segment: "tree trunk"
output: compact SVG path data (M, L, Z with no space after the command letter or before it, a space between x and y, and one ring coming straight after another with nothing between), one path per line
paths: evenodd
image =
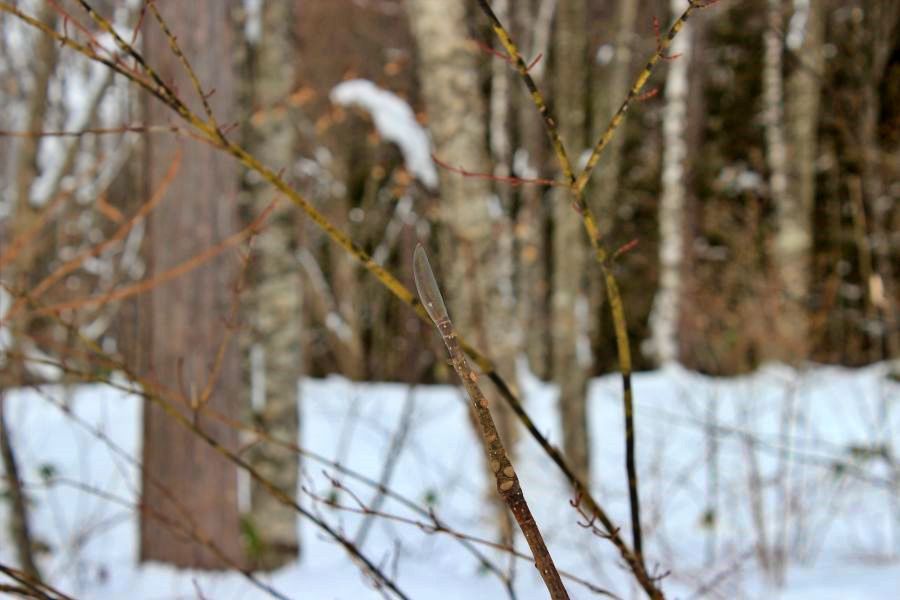
M569 189L557 189L553 195L553 284L551 300L551 329L553 378L560 390L559 404L562 426L564 451L577 475L585 482L589 481L589 439L586 408L586 385L590 367L589 342L581 338L586 335L588 315L584 286L584 275L587 263L587 246L580 217L573 209ZM587 13L585 0L559 0L555 25L553 87L560 134L575 168L586 145Z
M798 178L794 182L799 186L789 186L789 176L787 144L789 138L785 130L785 98L783 80L784 25L782 0L769 0L767 8L767 27L764 34L763 98L765 115L766 155L769 171L769 193L777 215L777 229L774 245L774 260L779 278L782 297L776 330L778 335L774 343L769 345L769 357L795 363L808 357L808 319L807 308L810 280L811 222L809 210L798 193L802 184ZM815 115L809 115L803 118L813 118L813 126L798 120L790 133L802 135L797 150L809 152L814 149ZM809 102L809 95L797 101ZM811 162L809 168L797 164L797 169L812 168ZM792 156L792 163L798 163L797 157Z
M796 320L798 338L791 341L803 353L797 358L806 358L809 352L807 315L812 279L812 255L813 251L812 218L815 195L815 169L820 97L820 85L824 64L823 44L824 32L824 13L823 0L809 0L802 2L795 1L795 13L791 21L787 42L799 62L787 82L786 119L791 159L788 165L788 194L779 206L779 233L776 243L779 259L779 271L787 305L782 319L788 322Z
M520 204L515 227L518 279L520 328L523 333L523 347L531 372L543 380L551 377L552 362L549 344L549 310L548 295L550 287L548 265L550 249L546 233L548 228L548 210L544 198L549 192L542 186L524 185L519 188ZM546 137L539 114L523 85L511 86L517 114L519 142L513 161L514 175L523 178L542 177L546 156ZM556 0L541 0L536 7L532 2L518 0L514 3L516 32L515 39L522 43L524 54L529 62L541 55L541 59L529 72L537 85L541 87L546 69L549 40Z
M659 287L651 316L652 342L654 355L658 363L663 364L678 361L679 318L682 282L682 264L684 256L684 222L686 189L684 180L687 151L685 137L688 112L689 69L693 25L688 21L672 43L670 54L677 57L670 65L666 80L665 95L666 102L663 119L663 149L662 188L659 212L660 244L659 249L660 272ZM679 0L672 0L671 10L676 16L683 9Z
M618 0L616 8L615 26L616 32L614 52L611 64L594 85L594 108L593 139L598 139L627 95L633 75L632 62L632 46L635 42L635 26L638 4L637 0ZM611 231L616 215L616 211L620 164L622 151L626 136L624 131L620 131L610 142L597 165L594 177L596 182L591 186L595 191L597 217L603 236ZM604 293L602 284L598 288L601 297Z
M270 218L271 225L255 240L252 279L253 290L248 299L252 339L244 346L256 359L251 370L253 423L278 440L297 443L299 427L298 380L305 369L302 344L303 322L303 298L299 264L295 256L299 228L297 208L281 201ZM295 14L293 2L267 2L260 5L258 14L251 14L245 31L247 38L247 110L254 115L245 134L249 150L264 163L276 169L289 169L296 153L297 139L294 112L286 103L295 86L298 49L294 32ZM299 549L296 512L278 501L254 479L250 484L250 514L245 516L245 526L254 542L248 549L248 557L256 569L272 570L296 559ZM298 482L299 456L291 450L271 443L263 442L255 445L248 454L249 461L261 475L294 498ZM251 195L251 212L255 215L273 200L272 188L266 183L250 180L246 184Z
M493 242L508 235L509 222L499 207L491 208L493 190L489 181L442 170L440 174L441 220L445 227L440 244L440 257L452 316L461 333L497 361L498 370L508 378L514 371L514 361L520 342L515 324L510 267L511 255ZM485 126L486 106L480 92L476 60L477 50L466 29L464 4L439 0L407 0L413 33L418 45L420 76L435 154L446 163L477 172L491 172ZM513 447L512 416L504 403L497 401L491 404L507 447ZM504 537L509 534L509 515L495 494L490 494L505 525Z
M229 561L207 547L164 528L142 511L140 522L140 559L161 561L181 567L223 569L242 562L237 501L237 472L234 466L203 441L174 421L155 403L147 401L144 410L142 505L180 520L190 533L207 538ZM183 151L182 169L150 221L152 272L160 273L214 245L235 230L235 204L238 180L231 160L215 149L188 139L171 136L147 136L148 185L158 182L177 150ZM227 325L236 272L233 257L225 255L195 270L189 275L153 289L151 302L152 318L151 379L178 390L187 399L195 398L206 386ZM237 2L217 0L199 0L158 6L208 94L213 109L222 123L234 114L231 34L229 14ZM183 99L202 114L199 100L178 58L170 50L168 40L151 17L144 21L145 53L163 80L172 83ZM232 344L228 344L208 406L225 415L240 414L240 387L237 355ZM201 414L193 415L185 403L174 408L195 417L198 425L226 449L237 450L236 430ZM164 124L170 117L170 110L153 99L148 99L147 122Z

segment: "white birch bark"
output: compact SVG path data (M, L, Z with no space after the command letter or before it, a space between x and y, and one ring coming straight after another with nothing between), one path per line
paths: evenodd
M783 296L778 322L778 338L773 357L792 362L805 358L807 351L807 335L808 327L806 310L810 281L812 237L811 232L811 206L813 195L813 173L818 102L818 85L807 79L812 75L800 65L792 79L791 94L786 100L783 82L784 24L782 0L769 0L767 7L767 26L764 36L765 45L763 83L766 136L766 154L769 171L769 189L778 220L774 246L774 257ZM797 3L797 9L809 11L810 6L808 1ZM793 37L803 35L799 23L795 22ZM786 119L785 105L795 112ZM792 150L788 162L788 144ZM802 19L802 14L795 14L795 19ZM798 48L798 58L804 54Z
M298 381L303 371L302 341L303 321L303 299L300 268L290 249L296 244L299 228L296 209L288 203L280 203L270 220L271 224L255 243L251 316L254 356L257 368L253 370L256 393L252 407L254 423L276 439L297 443L299 426ZM266 112L248 134L251 151L266 164L280 168L288 166L294 155L296 138L291 111L271 110L293 91L297 48L293 36L293 11L289 3L267 2L259 5L244 34L248 36L252 78L249 83L252 108ZM245 516L258 543L250 552L255 569L274 569L295 559L298 554L297 516L295 511L279 502L254 480L250 485L250 514ZM248 457L258 472L292 496L296 493L299 469L298 454L288 449L264 441L254 446ZM254 212L260 210L271 201L271 189L267 184L255 183L250 185Z
M659 287L651 316L651 338L653 354L658 363L665 364L679 360L678 335L682 280L682 266L684 250L684 206L685 202L684 165L687 154L685 137L689 83L688 72L691 59L692 23L687 22L672 43L670 54L679 56L670 64L665 87L665 107L663 119L663 144L662 192L659 211L660 243L659 255L660 267ZM683 3L678 0L671 0L671 10L675 15L680 12Z

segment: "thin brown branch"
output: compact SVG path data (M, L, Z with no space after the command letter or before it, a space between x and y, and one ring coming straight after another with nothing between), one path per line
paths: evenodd
M514 516L533 554L535 565L544 581L551 598L555 600L567 600L569 597L541 533L525 499L522 487L488 408L488 402L477 383L478 377L470 367L459 342L423 248L420 244L415 250L414 263L415 282L421 300L442 337L455 370L465 386L481 428L481 433L487 450L490 467L495 476L498 493Z
M358 505L354 507L341 504L335 497L324 497L303 486L302 491L315 501L333 509L355 514L380 518L415 527L428 534L444 534L461 541L467 541L503 552L520 559L533 560L533 557L517 550L511 545L464 533L450 528L436 517L432 511L427 512L428 521L419 520L383 511L361 501L357 495L344 484L335 478L324 472L325 476L336 490L344 491ZM619 598L615 594L588 581L574 574L560 570L560 576L573 582L583 586L593 593L612 598Z
M150 278L122 288L117 288L98 296L77 299L50 305L39 309L31 314L39 316L57 313L66 310L72 310L82 308L86 306L97 306L124 299L147 292L167 282L182 276L206 263L255 234L263 225L274 208L273 202L249 225L215 245L187 260L161 273Z
M0 130L0 137L23 138L68 137L82 137L88 135L104 135L130 133L138 133L142 134L153 133L165 133L188 134L185 130L173 125L125 125L117 127L108 127L88 128L76 130L30 131Z
M184 55L176 38L160 14L156 6L154 1L150 0L147 4L154 17L162 30L169 44L170 48L184 68L194 88L202 103L203 108L209 122L213 129L219 132L219 127L208 101L209 94L205 93L197 75L190 62Z
M526 184L548 186L565 187L568 185L556 180L540 178L522 178L511 176L501 176L490 173L472 172L461 167L453 166L439 159L436 155L432 155L432 159L437 165L446 170L467 177L479 179L486 179L503 183L507 183L513 187Z
M7 482L6 492L9 496L10 504L9 528L19 562L22 566L24 573L36 581L41 581L41 574L35 558L35 547L31 532L29 520L28 502L23 492L22 481L20 477L17 456L10 436L5 414L5 400L3 390L0 388L0 455Z
M254 575L250 570L241 566L230 557L203 531L197 526L192 517L183 504L161 481L144 470L143 464L120 446L114 443L105 432L79 417L67 406L52 399L38 387L37 393L65 414L67 419L79 426L106 446L111 452L136 468L147 483L162 491L178 512L182 522L146 504L134 503L111 493L80 482L62 477L55 477L48 481L46 485L62 484L93 495L104 500L147 515L162 526L179 536L186 538L207 548L232 569L240 573L252 584L273 597L282 600L289 600L286 596Z
M664 58L674 38L679 32L695 10L706 8L715 4L718 0L703 2L696 0L689 0L689 5L681 15L673 22L665 36L661 37L657 36L657 48L635 80L625 99L611 119L605 130L597 142L584 168L575 181L574 188L577 193L582 193L588 182L594 169L598 163L603 152L623 120L625 115L632 103L638 99L643 88L657 63Z
M59 194L50 202L45 205L38 216L5 247L0 255L0 269L15 260L18 255L25 247L29 245L45 226L51 221L60 205L66 200L71 197L72 193L68 192Z
M172 161L168 171L151 197L148 202L144 203L136 214L130 219L121 225L113 235L102 242L83 252L60 266L35 285L29 293L30 301L36 301L50 288L67 275L78 269L89 258L97 256L106 249L121 240L161 202L169 186L179 171L182 153L178 152ZM25 304L25 300L20 298L13 305L0 323L10 320L18 313Z
M34 579L24 572L0 562L0 572L15 581L33 595L30 597L39 598L42 600L75 600L74 598L61 592L50 586Z

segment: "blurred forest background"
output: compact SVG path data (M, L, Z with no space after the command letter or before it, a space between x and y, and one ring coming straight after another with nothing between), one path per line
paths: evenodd
M4 358L0 390L54 380L91 381L124 368L166 388L195 410L204 404L286 440L298 436L297 378L339 374L358 381L456 382L433 330L261 175L198 136L165 104L20 20L18 9L64 35L120 52L77 1L9 1L0 15L0 255ZM197 74L203 99L144 1L95 0L89 4L137 46L156 73L199 115L207 102L225 136L247 150L410 290L415 244L427 246L455 324L515 387L517 367L560 385L565 452L579 473L588 473L585 392L588 378L618 370L619 360L604 284L537 109L476 2L417 0L207 0L154 2ZM895 0L722 0L692 14L625 115L585 190L621 289L636 371L673 362L716 377L746 373L769 361L859 366L900 358L898 318L900 235L900 4ZM686 2L661 0L494 0L490 5L510 30L546 99L577 173ZM275 567L297 554L297 535L283 524L294 512L253 483L253 517L239 516L233 467L149 402L144 417L145 502L167 514L174 495L205 480L214 498L196 499L200 524L215 532L242 520L254 567ZM164 528L143 528L141 554L187 566L221 566L221 556L171 539ZM296 452L252 443L245 456L283 490L296 488ZM234 426L202 417L207 432L227 448L247 443ZM221 534L225 555L244 556L238 535ZM505 435L515 436L512 417L500 410ZM165 494L149 483L156 476L172 483ZM424 153L417 126L429 133Z

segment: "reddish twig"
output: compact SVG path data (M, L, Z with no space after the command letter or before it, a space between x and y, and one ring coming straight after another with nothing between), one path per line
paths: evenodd
M461 167L455 167L441 160L435 155L432 154L432 158L436 164L442 168L465 177L484 179L506 183L514 187L527 184L560 187L567 187L565 183L551 179L537 178L521 178L513 176L501 176L490 173L476 172L469 171Z
M650 90L635 97L634 100L636 102L642 102L650 99L657 96L659 93L659 87L655 87Z
M639 239L635 238L624 244L616 250L613 254L611 258L613 261L635 248L639 244Z
M517 63L516 59L493 48L489 45L479 40L474 40L480 49L503 60L509 64L515 67ZM536 57L529 63L525 66L525 72L528 72L536 66L543 58L543 53L538 53Z
M652 25L656 42L657 53L662 60L672 61L682 56L682 53L678 53L670 55L665 54L660 29L660 23L658 18L655 15L652 20Z

